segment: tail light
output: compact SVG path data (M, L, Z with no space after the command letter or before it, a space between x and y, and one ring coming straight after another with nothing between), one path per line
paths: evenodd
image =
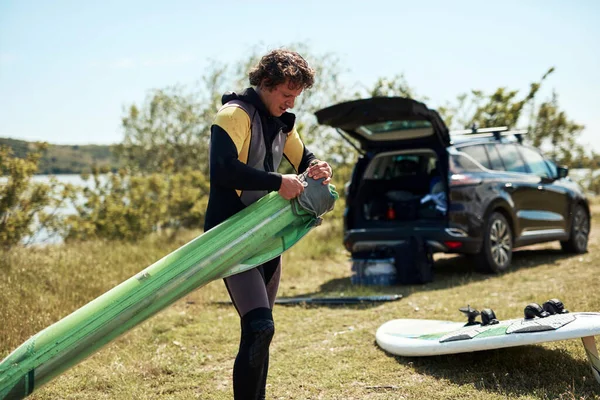
M388 220L392 220L396 219L396 214L392 204L388 204L388 208L386 214L386 216Z
M469 174L452 174L450 177L450 187L468 186L472 186L481 184L482 179Z
M455 250L461 247L462 247L463 243L458 241L445 241L444 243L449 250Z

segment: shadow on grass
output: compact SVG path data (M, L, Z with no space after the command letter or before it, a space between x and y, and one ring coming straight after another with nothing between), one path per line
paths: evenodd
M562 398L566 392L574 398L593 398L598 392L598 384L593 377L590 366L586 361L574 359L571 354L563 350L549 349L539 346L529 345L524 346L467 353L426 357L403 357L386 354L396 359L398 363L413 369L416 373L426 374L441 380L446 380L458 385L468 385L480 390L513 396L528 396L535 395L541 398Z
M382 304L382 302L376 301L365 301L358 303L335 303L325 304L305 302L300 301L296 303L284 304L280 304L276 303L275 307L295 307L299 306L305 308L322 308L339 309L339 308L360 310L372 308ZM212 304L222 307L233 305L230 301L223 301L221 302L213 302ZM323 297L321 296L301 296L304 297ZM392 301L397 301L402 299L400 298ZM278 299L288 299L286 298L282 297Z
M401 294L404 299L414 293L428 291L433 291L451 288L489 279L494 279L497 275L478 272L470 259L464 256L448 256L435 261L434 270L434 280L428 284L383 286L365 286L352 284L350 277L333 279L322 284L317 291L300 294L296 297L322 297L349 296L359 296L393 294ZM514 251L512 265L507 274L513 273L524 268L539 268L558 263L562 260L580 256L565 253L556 249L525 249ZM312 307L332 307L328 305L312 305ZM361 304L363 308L369 304Z

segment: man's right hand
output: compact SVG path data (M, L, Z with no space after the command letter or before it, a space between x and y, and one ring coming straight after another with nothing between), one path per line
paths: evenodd
M284 199L289 200L295 198L303 192L304 187L297 175L293 174L282 175L282 180L280 188L278 192Z

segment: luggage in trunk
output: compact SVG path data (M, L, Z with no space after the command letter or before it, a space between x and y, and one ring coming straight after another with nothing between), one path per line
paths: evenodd
M366 169L358 193L356 200L361 213L358 220L369 221L413 221L421 219L436 219L443 218L447 212L446 190L443 177L440 173L436 155L433 151L425 149L388 153L377 155L370 163Z

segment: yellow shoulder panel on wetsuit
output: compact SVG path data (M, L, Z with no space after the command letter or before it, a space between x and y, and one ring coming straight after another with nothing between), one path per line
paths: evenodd
M297 172L299 171L299 167L303 156L304 150L304 145L295 127L288 133L286 142L284 148L284 153L286 157L290 162L296 171Z
M238 158L242 163L247 163L249 147L251 136L251 132L250 119L247 113L241 108L235 105L230 105L222 108L216 115L213 123L217 125L227 132L234 143L238 153Z

